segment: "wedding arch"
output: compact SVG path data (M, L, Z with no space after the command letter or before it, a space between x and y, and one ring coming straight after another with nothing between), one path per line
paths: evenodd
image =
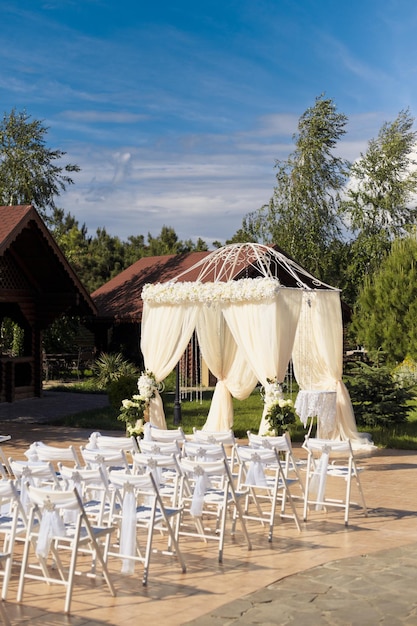
M248 397L258 383L265 386L272 380L281 385L292 357L295 377L302 392L333 393L335 401L334 419L326 425L326 437L359 439L350 397L342 380L343 354L343 336L340 291L318 280L275 247L251 243L224 245L169 282L145 285L142 292L143 306L141 345L145 366L161 382L175 367L185 350L192 335L196 331L202 357L217 380L205 428L211 431L227 430L233 426L232 396L242 400ZM156 392L150 403L150 422L160 428L167 428L160 394ZM264 409L259 428L260 434L268 430ZM308 416L308 395L302 411ZM188 275L196 276L197 280L187 280Z

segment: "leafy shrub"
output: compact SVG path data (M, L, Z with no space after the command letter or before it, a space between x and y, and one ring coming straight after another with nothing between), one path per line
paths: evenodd
M94 361L93 368L93 374L99 387L105 390L111 382L116 381L123 376L131 377L138 376L138 371L136 366L130 362L124 359L122 353L103 353Z
M385 427L403 423L407 420L409 410L409 402L413 397L412 389L403 383L399 383L393 376L390 368L386 365L377 365L358 362L352 368L346 379L346 384L350 394L358 426L375 427Z
M113 381L107 386L107 392L109 400L109 404L115 409L119 411L122 403L122 400L131 398L134 394L138 394L138 376L130 376L124 375Z

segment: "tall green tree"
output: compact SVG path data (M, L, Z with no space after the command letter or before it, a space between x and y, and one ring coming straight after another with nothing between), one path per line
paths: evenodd
M367 150L351 167L349 186L346 193L346 197L339 207L351 235L350 255L347 270L347 280L354 300L356 291L363 282L366 275L370 275L380 265L382 258L388 253L393 238L401 235L415 223L417 213L413 197L417 191L417 174L414 157L417 139L417 132L413 128L414 120L408 109L400 112L394 121L384 123L379 132L377 138L369 141Z
M14 108L9 114L5 113L0 123L0 204L8 205L33 204L45 219L49 209L55 208L55 199L69 185L73 184L73 180L69 174L80 170L79 166L71 164L61 165L61 159L66 153L60 150L53 150L47 147L45 139L48 129L40 120L33 120L24 112L17 112Z
M287 159L276 163L277 172L276 176L277 184L269 204L246 217L240 235L246 234L247 238L265 243L275 243L312 273L327 281L332 274L333 263L330 253L333 244L340 239L340 221L338 215L339 194L346 180L349 164L334 153L339 139L345 134L346 116L338 112L334 101L321 95L317 97L314 106L307 109L299 119L298 131L294 136L295 150Z
M89 239L88 254L83 267L84 277L84 282L90 293L124 270L126 266L124 253L125 249L125 244L121 241L119 237L109 235L105 228L97 228L95 237Z
M157 256L171 254L181 254L193 251L202 251L207 250L207 245L200 237L195 244L191 239L185 241L179 240L174 228L164 225L161 229L160 234L156 237L154 237L148 232L148 244L145 256Z
M364 286L359 293L352 322L354 331L358 340L362 344L370 351L382 350L385 354L389 365L393 365L400 362L408 355L417 360L417 245L416 234L394 240L390 253L382 261L380 268L371 275L366 277Z

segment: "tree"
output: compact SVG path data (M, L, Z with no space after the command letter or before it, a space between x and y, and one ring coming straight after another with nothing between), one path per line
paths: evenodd
M358 296L352 324L358 341L371 351L382 350L386 355L387 363L392 366L402 361L408 355L415 359L417 358L417 327L415 321L417 317L417 242L415 234L394 241L390 253L382 262L380 268L370 276L366 277L365 283Z
M325 281L332 269L328 254L334 241L340 238L340 224L338 212L339 193L345 183L348 169L348 163L333 153L339 139L345 134L346 116L337 112L334 101L323 96L317 97L314 106L307 109L300 119L298 125L298 133L294 135L295 151L284 161L277 161L276 187L269 204L246 217L240 234L252 240L278 244L286 252L312 273Z
M416 207L411 205L413 196L417 191L417 173L413 156L416 147L417 133L413 128L414 119L408 109L400 112L393 122L383 124L376 139L369 140L367 151L351 167L351 178L345 199L339 207L353 237L350 248L350 260L347 270L347 277L354 291L362 284L365 276L370 275L380 265L382 258L388 253L393 238L402 235L414 223L417 216Z
M67 153L60 150L51 150L46 146L45 137L48 129L38 120L31 120L30 116L23 112L18 113L14 108L9 114L4 114L0 127L0 203L8 205L33 204L45 219L47 215L47 209L55 209L55 197L65 190L67 185L73 184L73 179L67 174L81 170L77 165L69 164L62 166L58 165L59 160Z
M119 237L109 235L104 227L96 229L96 236L89 240L87 257L84 262L83 267L83 281L87 288L91 292L98 288L117 275L126 268L125 257L125 246Z

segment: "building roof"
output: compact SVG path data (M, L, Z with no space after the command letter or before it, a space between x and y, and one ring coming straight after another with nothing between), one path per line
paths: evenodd
M112 319L116 322L139 322L142 316L143 304L141 295L144 285L148 283L165 282L172 280L191 268L202 259L211 253L204 250L204 252L193 252L177 255L170 255L147 257L143 257L92 293L91 297L97 309L99 318ZM178 280L195 281L199 273L199 268L194 271L187 273L186 277Z
M35 208L30 205L21 206L0 206L0 302L3 308L8 304L18 303L22 307L24 302L31 301L32 310L31 319L36 315L36 320L43 329L63 313L85 316L92 316L96 314L95 305Z

